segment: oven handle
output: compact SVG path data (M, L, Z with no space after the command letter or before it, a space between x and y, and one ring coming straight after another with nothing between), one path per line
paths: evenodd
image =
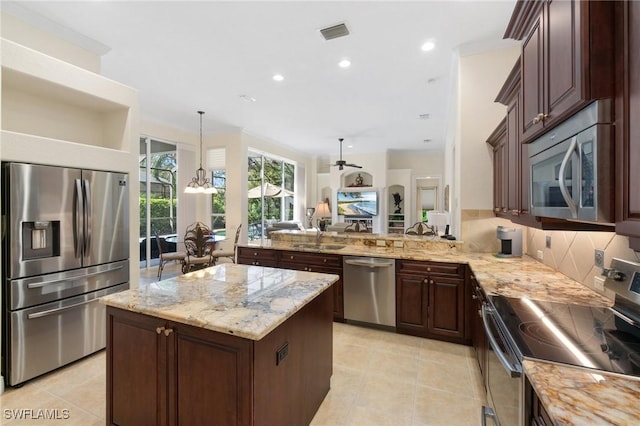
M512 378L520 377L521 373L521 367L517 364L513 365L509 362L504 354L500 349L496 339L489 328L488 323L489 320L488 315L491 314L487 312L490 308L487 307L487 305L482 305L482 313L483 325L486 334L489 340L490 344L499 360L505 369L509 373Z
M578 141L577 136L574 136L571 140L570 146L566 153L560 166L558 179L558 183L561 193L571 212L573 218L578 218L578 212L577 207L568 191L564 176L565 176L565 169L570 159L577 147ZM575 187L574 190L578 190Z
M608 309L612 311L614 315L621 319L630 325L637 327L640 327L640 323L634 320L620 312L613 307L609 307Z
M482 426L487 426L487 422L486 421L487 417L490 417L493 421L494 426L499 426L498 420L496 415L493 409L488 407L483 406L482 409L482 418L481 422Z

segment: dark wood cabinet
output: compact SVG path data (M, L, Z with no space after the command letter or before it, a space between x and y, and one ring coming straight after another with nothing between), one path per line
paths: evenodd
M398 260L396 267L396 328L399 333L428 337L459 343L468 344L465 310L465 266L459 264L439 262L427 262L408 260Z
M281 251L279 257L278 266L282 268L300 270L323 273L335 274L340 276L339 280L334 283L332 289L334 304L334 321L344 321L343 286L343 273L342 256L335 254L316 253L292 251Z
M296 425L309 424L329 390L332 371L332 296L330 291L324 291L263 338L255 341L107 306L108 331L107 336L107 424L124 426L133 425Z
M503 216L507 214L508 189L509 185L508 178L508 149L506 135L506 118L499 124L486 141L492 147L493 153L493 197L494 213L498 216Z
M108 391L107 400L107 424L122 425L152 424L157 425L193 424L205 424L214 419L221 424L252 424L252 398L251 369L247 367L253 358L253 350L251 341L113 308L107 307L109 327L107 350Z
M640 2L631 1L615 2L616 36L616 95L615 104L616 116L615 120L616 148L616 209L617 213L616 224L616 233L629 236L629 246L635 250L640 250L640 191L637 186L640 181L640 169L637 165L640 161L640 6Z
M524 416L525 420L524 422L525 426L554 426L554 423L548 414L542 402L525 375L524 382L525 380L524 389Z
M522 40L521 67L521 114L519 120L519 130L522 142L528 142L550 129L595 99L612 97L614 92L613 78L613 16L614 2L578 0L517 1L504 37Z
M241 264L245 264L258 266L277 267L278 265L278 252L275 250L250 247L238 247L237 263Z
M467 313L471 320L471 336L476 357L483 380L483 384L486 386L486 379L487 347L488 342L483 323L482 314L482 307L486 302L486 295L476 280L475 277L471 276L469 290L472 301L469 305L469 309Z
M334 321L344 321L343 286L343 277L342 256L337 254L331 254L296 251L282 251L271 249L248 247L238 247L238 263L243 264L276 267L313 272L335 274L340 276L339 280L332 285Z

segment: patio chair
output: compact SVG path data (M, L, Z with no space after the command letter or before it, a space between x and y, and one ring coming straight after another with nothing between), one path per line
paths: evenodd
M184 262L187 253L183 251L168 252L167 249L168 246L164 238L160 237L159 235L155 234L155 238L158 250L159 256L158 255L159 261L158 271L157 274L158 280L161 280L161 277L165 264L172 261L177 261Z
M182 270L184 274L195 269L205 268L214 264L214 259L212 255L215 243L211 238L211 231L206 225L200 222L197 222L187 227L184 240L186 251L186 255Z
M220 258L229 258L234 263L236 263L237 255L237 246L241 229L241 223L237 229L235 235L234 241L233 250L215 250L213 253L214 260L216 264Z

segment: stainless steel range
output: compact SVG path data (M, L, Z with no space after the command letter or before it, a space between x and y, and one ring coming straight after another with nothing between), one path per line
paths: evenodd
M616 293L614 307L595 307L582 305L536 301L526 298L512 298L501 296L488 296L489 302L484 308L483 315L485 327L492 346L489 356L487 379L488 398L491 407L486 407L483 414L483 422L489 417L497 418L500 424L520 424L522 419L521 386L522 369L521 364L523 358L539 359L620 374L640 376L640 264L613 258L611 266L602 273L606 275L605 286Z

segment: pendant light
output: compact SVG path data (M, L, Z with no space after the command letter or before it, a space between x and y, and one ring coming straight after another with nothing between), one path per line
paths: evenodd
M186 193L201 193L210 194L217 193L217 191L210 181L206 176L206 171L202 167L202 117L204 113L203 111L197 111L200 116L200 167L196 171L196 176L192 178L191 182L187 186L184 191Z

